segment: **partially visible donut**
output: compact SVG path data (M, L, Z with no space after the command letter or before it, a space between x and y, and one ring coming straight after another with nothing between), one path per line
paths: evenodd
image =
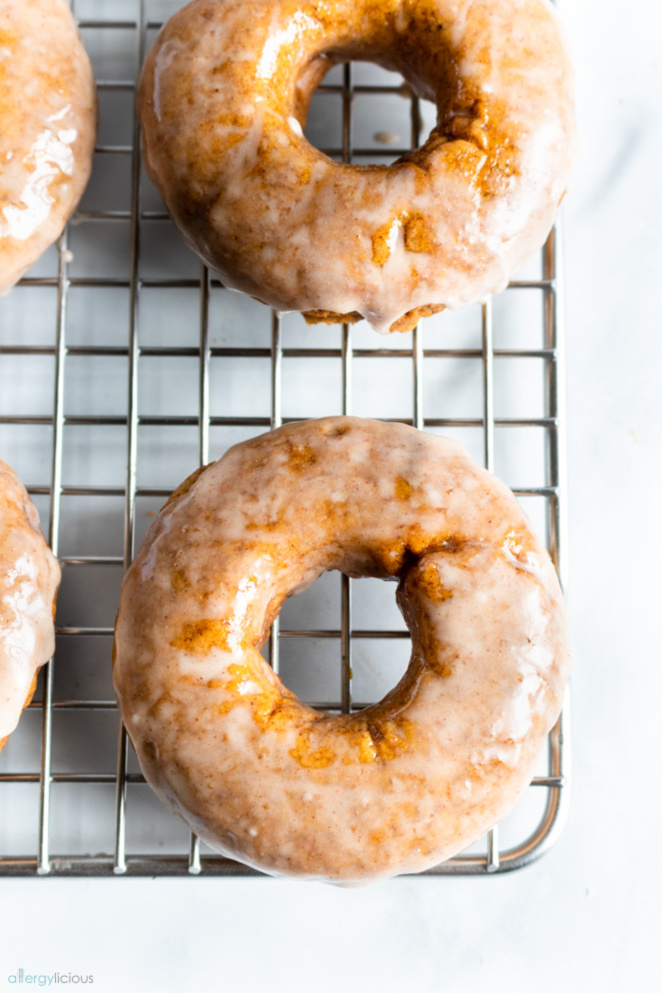
M545 737L559 714L570 663L565 615L554 567L508 488L477 466L457 443L404 426L347 417L295 423L232 448L221 460L187 479L159 514L123 584L115 635L114 679L122 714L145 776L159 795L213 848L267 872L351 883L426 869L468 846L507 813L530 779ZM259 654L284 599L332 568L350 574L399 580L397 597L412 636L412 656L405 677L380 703L342 717L314 711L288 690Z
M90 174L96 129L96 95L91 66L65 0L1 0L0 5L0 296L4 295L61 233L68 218L82 195Z
M505 288L512 273L544 242L568 182L575 142L571 65L554 11L547 0L288 0L196 0L167 22L146 60L139 95L146 168L189 245L219 274L226 285L250 294L281 311L301 311L310 321L354 321L364 316L378 331L407 330L421 317L448 307L457 308ZM312 92L331 66L346 60L368 60L402 74L417 94L436 103L439 122L423 146L389 166L336 163L308 143L302 133Z
M59 565L46 543L40 529L37 511L24 488L13 471L0 460L0 751L4 746L9 735L16 727L22 710L30 701L35 690L38 670L52 655L54 648L54 614L56 594L60 579Z

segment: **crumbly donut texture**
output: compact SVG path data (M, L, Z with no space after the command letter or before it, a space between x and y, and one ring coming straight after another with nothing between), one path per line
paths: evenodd
M571 66L555 13L547 0L241 0L197 0L171 17L146 59L139 97L146 168L188 244L217 272L228 287L242 290L282 311L301 311L315 322L366 319L379 331L408 330L419 318L447 307L455 309L503 289L511 276L545 240L568 182L575 142ZM312 92L332 65L349 60L371 61L402 74L417 94L436 103L439 122L423 146L389 166L336 163L309 144L302 133Z
M289 425L230 449L221 460L186 480L158 516L124 581L116 626L114 676L122 714L146 778L160 796L214 849L267 872L350 884L426 869L464 849L506 814L530 780L539 751L560 710L569 664L566 622L555 570L511 492L497 478L478 467L458 444L408 427L354 418L329 418ZM288 690L259 654L283 601L330 569L399 581L397 598L412 636L412 657L404 678L380 703L347 716L315 712Z
M0 296L7 294L15 283L61 233L68 217L80 199L90 174L96 127L96 95L91 66L83 47L68 6L63 0L0 0Z
M53 619L55 598L60 578L60 569L39 528L38 514L26 491L12 470L0 461L0 749L5 745L8 736L16 727L22 710L30 700L35 689L37 669L50 658L54 649L54 626Z

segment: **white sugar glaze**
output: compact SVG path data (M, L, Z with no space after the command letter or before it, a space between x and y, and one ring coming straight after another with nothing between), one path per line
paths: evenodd
M544 242L567 184L575 147L572 71L554 11L547 0L395 0L266 0L197 0L170 19L146 60L140 94L146 167L188 243L231 285L283 311L300 310L315 319L366 318L378 331L404 330L432 309L460 307L504 288L513 272ZM423 148L392 166L358 167L334 162L310 146L292 120L304 125L311 93L332 64L349 59L370 60L402 73L416 92L438 104L438 125Z
M237 446L179 490L155 521L123 585L116 628L114 678L122 713L146 777L158 794L213 848L265 871L351 884L424 869L462 850L505 815L529 781L541 747L560 710L569 664L566 620L554 568L508 488L475 464L458 444L400 425L349 418L329 418L290 425ZM353 715L333 716L313 711L288 691L258 653L283 600L329 569L399 580L397 597L413 637L412 656L407 675L381 703Z
M96 98L91 66L66 3L61 0L0 0L0 296L4 295L43 252L60 234L68 217L82 194L90 173L96 126Z
M40 530L37 511L24 488L12 470L0 461L0 749L6 737L15 729L22 710L31 694L31 687L37 669L49 659L54 649L54 602L60 578L59 565L48 547Z

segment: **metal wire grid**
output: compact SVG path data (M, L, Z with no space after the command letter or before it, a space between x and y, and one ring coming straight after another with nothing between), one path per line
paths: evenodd
M518 497L541 497L545 500L548 547L563 581L565 574L564 379L561 310L561 269L558 226L543 248L542 277L512 282L507 292L538 290L542 297L543 345L536 348L495 348L493 342L493 308L490 300L481 307L481 345L480 349L424 348L425 327L413 329L410 347L353 347L351 326L343 324L340 348L285 348L281 317L271 314L271 347L213 347L210 342L210 294L223 289L203 266L198 279L146 278L139 273L142 223L167 219L166 213L142 208L139 122L134 118L131 145L98 145L96 156L125 156L131 163L131 209L78 210L74 223L128 221L130 225L129 278L70 276L69 228L60 239L57 277L27 277L23 286L57 288L55 346L0 345L0 360L3 355L45 355L54 356L54 397L52 417L0 416L0 425L44 424L53 428L50 485L29 487L31 494L49 498L48 537L56 556L59 552L62 497L116 496L124 499L124 555L60 556L64 570L90 565L128 567L136 546L136 501L142 496L165 501L171 488L138 487L138 433L141 426L197 428L199 463L210 460L210 428L224 426L263 430L297 418L283 418L282 361L292 358L340 358L342 370L342 413L352 413L352 374L355 361L368 357L411 359L413 394L411 423L420 429L481 428L484 466L494 469L494 428L535 427L544 429L546 465L545 485L516 488ZM0 784L40 783L38 851L33 855L0 857L0 874L17 875L169 875L189 873L211 875L252 874L252 870L215 854L201 854L200 840L191 834L188 855L128 854L126 832L128 789L145 781L139 772L129 772L129 743L124 727L120 727L116 773L53 772L54 713L69 710L96 712L117 709L112 699L54 699L54 659L43 670L43 693L30 706L42 714L40 772L0 772ZM463 854L431 870L429 874L468 874L501 872L525 865L550 847L562 826L568 793L562 717L549 736L546 774L535 777L531 789L546 791L544 810L536 828L514 846L500 850L498 827L489 832L485 852ZM116 784L114 852L97 855L61 855L51 852L51 804L53 784ZM63 434L69 425L117 425L128 431L125 486L63 486ZM65 415L65 364L74 356L120 356L128 358L128 399L126 417ZM130 305L128 347L67 344L68 299L73 287L128 289ZM269 417L223 417L210 415L210 362L238 357L270 360L271 408ZM423 363L434 358L480 358L482 365L482 414L481 418L431 417L424 416ZM138 410L139 358L151 357L174 359L198 359L198 416L144 416ZM407 639L408 632L359 629L352 625L352 580L341 576L340 629L280 630L276 621L269 644L269 661L278 672L282 638L335 638L340 644L340 700L311 701L320 708L345 712L366 706L352 694L352 654L359 639ZM199 343L197 347L146 347L139 342L141 291L155 289L199 289ZM544 416L508 418L494 416L494 359L533 358L544 362ZM343 66L341 82L321 84L320 92L340 94L342 102L342 147L323 150L348 162L359 156L397 156L407 149L356 148L352 142L352 108L355 94L403 94L402 86L355 84L353 66ZM117 30L134 33L135 79L139 76L149 34L161 25L147 18L144 0L139 0L136 19L120 20L78 19L82 32ZM59 626L57 638L112 637L112 627ZM98 91L135 91L133 79L97 79ZM411 145L419 145L422 124L418 100L411 95Z

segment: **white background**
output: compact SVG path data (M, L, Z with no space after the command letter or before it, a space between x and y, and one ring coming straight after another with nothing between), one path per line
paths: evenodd
M658 299L662 261L662 109L661 15L653 2L591 4L564 0L562 11L577 63L582 155L565 205L571 525L570 600L576 661L573 679L573 799L569 823L551 854L526 870L496 878L399 879L360 891L261 879L92 880L4 879L0 885L0 987L20 964L34 971L93 973L99 991L252 990L289 991L514 991L599 990L604 993L658 989L661 863L659 835L658 733L662 686L658 630L661 550L658 517L662 415L659 383L662 357Z

